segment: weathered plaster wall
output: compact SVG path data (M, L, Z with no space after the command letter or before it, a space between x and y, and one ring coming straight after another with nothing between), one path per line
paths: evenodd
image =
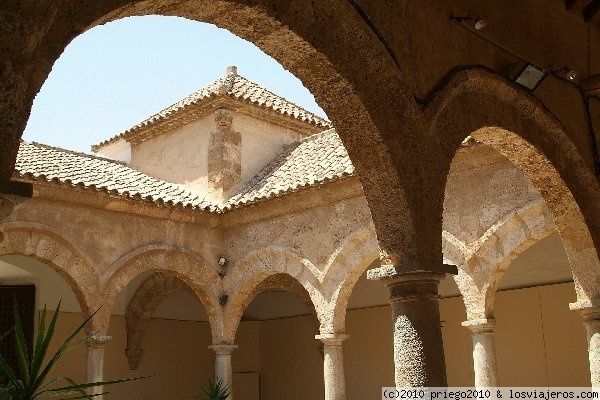
M241 152L242 160L242 182L246 183L253 177L266 165L280 154L283 150L285 146L299 140L304 136L301 133L286 127L245 115L236 114L234 120L234 128L242 133L242 148Z
M74 245L91 263L100 274L106 274L115 261L131 251L154 245L169 245L189 249L201 255L208 262L216 264L215 256L218 252L218 237L213 229L194 224L180 223L162 220L159 224L155 219L138 216L128 213L122 213L33 198L19 204L5 223L15 227L33 225L39 229L47 229L59 233L64 240Z
M216 131L214 115L210 114L168 133L132 146L131 166L157 178L171 182L185 184L196 190L203 192L207 190L208 163L208 150L211 133Z
M541 196L524 174L513 164L499 153L490 147L479 145L475 145L461 149L453 160L447 182L444 204L443 228L465 243L469 243L479 239L496 221L512 211L519 209L530 202L542 201Z
M313 208L301 210L274 218L265 219L251 224L230 227L223 231L223 248L233 266L252 251L266 248L270 246L280 246L297 252L312 262L321 272L325 267L329 258L333 253L348 236L359 228L367 226L371 222L369 210L364 197L354 197L341 202L326 204ZM330 190L326 188L321 190Z

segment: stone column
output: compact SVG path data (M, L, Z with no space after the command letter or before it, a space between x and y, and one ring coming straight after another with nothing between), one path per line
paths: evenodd
M104 349L106 342L111 339L111 336L107 336L102 334L96 334L86 342L87 349L86 372L86 383L100 382L104 380L103 373ZM103 386L98 386L89 389L89 394L98 394L103 393ZM102 395L93 398L102 400L103 396Z
M582 306L577 303L572 303L570 306L571 310L576 311L583 317L584 325L586 329L588 345L588 353L590 370L591 382L591 387L600 387L600 307L594 306Z
M436 267L425 270L407 270L401 267L387 266L368 271L368 279L380 279L389 289L392 312L394 335L394 349L395 383L397 387L440 387L447 386L446 372L438 300L438 289L439 281L448 273L456 273L456 267L442 264Z
M495 323L495 319L481 319L477 320L471 320L465 321L461 324L469 329L472 335L473 347L473 356L475 380L474 381L475 387L494 387L499 386L496 359L495 340L494 335Z
M214 351L216 356L215 361L215 377L217 381L220 380L225 384L229 384L230 392L229 400L233 400L232 363L231 358L233 350L237 348L237 345L227 344L215 344L208 347Z
M322 341L323 345L324 365L324 372L325 400L346 400L345 385L345 380L343 364L343 356L342 345L343 341L349 337L349 335L332 333L334 334L326 334L316 335L315 338Z

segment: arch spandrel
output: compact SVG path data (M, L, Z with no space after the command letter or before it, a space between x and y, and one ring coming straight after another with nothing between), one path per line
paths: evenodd
M103 276L102 285L102 295L103 307L97 316L98 322L98 331L106 332L110 322L110 315L117 296L134 278L144 272L150 271L168 273L183 281L193 292L208 314L213 337L220 337L222 325L222 310L218 303L222 285L220 277L214 269L210 267L202 257L192 251L175 246L163 245L152 245L133 250L123 255L110 267L108 272Z
M444 150L447 173L454 155L465 138L470 135L476 140L497 150L523 171L542 196L561 235L575 279L578 301L585 302L600 300L600 263L597 250L600 240L600 206L595 200L600 193L599 183L558 120L536 99L497 75L482 69L471 69L456 72L425 111L431 123L430 135Z
M54 269L67 283L75 295L82 313L85 318L91 315L99 305L97 296L100 288L100 283L97 272L90 260L71 243L51 227L43 224L27 222L9 222L0 225L1 240L0 241L0 255L17 255L31 257L40 261Z

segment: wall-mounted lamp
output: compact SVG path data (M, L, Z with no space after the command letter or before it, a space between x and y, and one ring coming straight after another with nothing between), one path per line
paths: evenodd
M477 30L483 30L487 25L487 21L484 19L479 17L476 13L469 9L466 16L457 16L451 15L451 19L461 24L467 21L473 23L473 27Z
M223 306L227 303L228 299L228 295L226 294L221 294L218 300L220 305Z
M222 278L226 275L227 271L228 260L225 257L221 256L220 255L217 262L220 267L221 267L221 272L220 270L219 274L221 277Z

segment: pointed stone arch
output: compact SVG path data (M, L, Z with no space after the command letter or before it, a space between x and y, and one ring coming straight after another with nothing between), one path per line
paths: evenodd
M60 275L67 283L75 295L84 318L89 317L99 305L97 296L100 288L100 284L97 271L86 256L52 227L43 224L30 222L8 222L0 225L0 230L4 239L0 243L0 255L18 255L30 257L42 262L50 267Z
M218 303L218 299L221 293L222 283L218 274L201 256L185 248L169 245L149 245L128 252L120 257L103 277L102 298L104 305L96 319L97 331L106 332L110 322L110 316L116 297L134 278L144 272L150 271L166 273L176 277L188 286L205 309L208 315L213 339L221 335L222 327L222 310Z
M238 326L244 311L257 293L257 288L260 289L260 285L271 276L284 274L295 280L308 294L318 318L321 323L325 311L324 306L325 302L321 293L319 280L315 274L316 268L311 262L300 254L291 249L278 246L271 246L252 251L234 265L224 279L223 283L225 292L229 295L225 310L225 327L222 339L223 343L233 344Z
M478 141L494 148L516 165L529 179L542 196L560 233L574 276L578 301L585 305L600 300L600 263L597 250L600 246L600 206L596 200L600 192L600 186L589 166L583 159L561 123L535 98L499 76L479 67L455 72L426 111L431 124L429 133L444 150L447 174L453 157L463 140L469 135Z

